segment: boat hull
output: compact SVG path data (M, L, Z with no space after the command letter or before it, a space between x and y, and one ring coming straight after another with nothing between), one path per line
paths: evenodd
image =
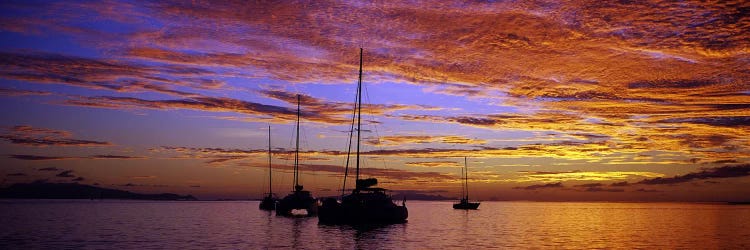
M276 209L277 201L277 200L272 197L265 197L261 202L259 205L259 209L264 210L271 211Z
M334 199L326 199L318 209L319 223L324 224L395 224L407 222L408 214L408 208L404 205L395 205L390 199L385 203L369 202L361 200L346 200L339 202Z
M453 208L455 209L474 210L478 209L480 203L476 202L460 202L462 203L457 203L453 204Z
M285 216L298 216L292 212L295 210L306 210L307 213L306 216L313 216L317 215L318 211L318 205L317 199L313 198L308 191L296 191L281 199L276 205L276 215Z

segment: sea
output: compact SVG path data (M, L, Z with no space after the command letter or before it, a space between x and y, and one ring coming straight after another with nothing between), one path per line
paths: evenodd
M614 203L592 202L483 202L478 210L453 210L451 201L407 201L409 215L407 223L391 225L346 226L320 225L316 217L291 218L277 216L272 212L258 210L258 201L143 201L121 200L0 200L0 249L294 249L583 249L750 249L750 206L713 203Z

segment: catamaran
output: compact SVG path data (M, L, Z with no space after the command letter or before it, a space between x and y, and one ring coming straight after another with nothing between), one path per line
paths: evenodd
M359 77L355 102L349 139L349 147L347 155L347 163L342 191L342 197L340 202L334 198L328 198L324 200L319 208L319 223L326 224L359 224L368 223L389 224L406 222L408 216L408 212L404 199L401 205L394 204L390 195L386 194L386 189L374 187L377 183L377 178L360 179L360 147L362 92L362 81L363 49L360 48L360 54ZM351 141L353 136L355 115L356 117L356 130L357 134L356 149L356 178L355 187L349 195L344 195L346 188L346 178L348 171L349 158L351 150Z
M313 197L309 191L304 190L302 185L299 184L299 139L300 117L300 95L297 95L297 111L296 134L296 146L294 162L294 184L292 193L280 200L276 207L276 215L289 216L313 216L317 215L318 203L317 199Z

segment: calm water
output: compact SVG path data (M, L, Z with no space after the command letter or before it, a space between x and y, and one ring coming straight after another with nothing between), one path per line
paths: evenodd
M750 249L750 206L735 206L714 204L660 203L557 203L535 202L483 202L478 211L459 211L451 208L451 202L407 201L410 212L409 223L365 228L317 225L317 218L293 218L277 217L268 212L258 210L258 202L182 202L110 201L0 200L0 249L123 248L174 249L178 248L199 249L291 248L336 249L470 248L657 248Z

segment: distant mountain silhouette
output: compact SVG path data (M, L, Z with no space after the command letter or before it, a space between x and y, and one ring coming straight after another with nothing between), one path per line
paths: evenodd
M440 195L436 195L426 194L416 193L404 194L398 193L400 194L395 195L395 197L405 197L409 200L416 200L433 201L450 200L454 200L458 198L453 197L447 197Z
M397 197L404 198L404 197L409 200L420 200L431 201L450 200L454 200L458 198L454 197L446 197L439 194L434 194L435 192L424 191L410 190L394 190L393 197Z
M198 200L191 195L187 195L183 196L171 193L153 194L140 194L122 190L103 188L75 183L51 183L38 181L30 183L20 183L14 184L6 188L0 189L0 198L27 199L123 199L146 200Z

